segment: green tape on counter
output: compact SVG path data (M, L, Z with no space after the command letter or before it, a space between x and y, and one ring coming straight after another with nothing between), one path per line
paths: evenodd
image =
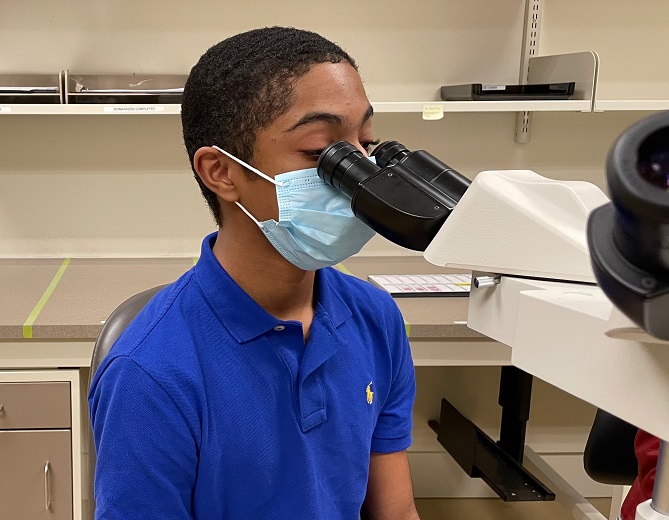
M43 294L27 318L23 325L23 337L29 339L33 337L33 325L36 320L57 286L70 263L70 259L66 257L61 264L58 270Z

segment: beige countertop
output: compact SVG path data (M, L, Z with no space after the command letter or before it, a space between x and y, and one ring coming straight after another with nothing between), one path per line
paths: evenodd
M158 258L154 259L71 259L47 300L44 296L63 263L63 259L0 259L0 285L2 292L0 299L0 340L24 339L26 332L24 325L29 322L33 340L95 340L105 320L118 304L134 294L154 286L172 282L193 266L193 258ZM412 339L473 339L484 337L466 327L468 299L464 297L405 297L395 299L408 325L409 334ZM355 257L344 262L344 270L364 279L369 274L419 274L453 272L430 265L420 256L401 257Z

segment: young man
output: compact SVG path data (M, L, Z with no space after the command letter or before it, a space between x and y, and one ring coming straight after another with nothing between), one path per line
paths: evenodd
M185 88L182 109L184 139L197 180L220 231L204 239L198 265L156 296L122 335L94 377L89 400L97 454L95 493L97 519L329 519L356 520L362 510L375 519L417 520L406 452L411 440L411 414L415 391L414 369L401 315L389 295L329 267L358 251L374 234L351 214L348 200L318 179L314 170L320 151L333 142L346 139L365 152L372 143L371 108L353 60L341 48L311 32L276 27L247 32L228 39L211 48L193 68Z

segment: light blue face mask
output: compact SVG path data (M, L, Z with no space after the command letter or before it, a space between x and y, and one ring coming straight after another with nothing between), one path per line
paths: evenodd
M274 179L216 146L212 147L216 149L266 180L275 184L279 211L279 222L273 219L260 222L247 210L240 203L236 202L240 209L255 222L276 250L288 261L303 270L314 270L334 265L357 253L376 233L355 216L350 207L350 200L318 177L316 168L293 171L277 175Z

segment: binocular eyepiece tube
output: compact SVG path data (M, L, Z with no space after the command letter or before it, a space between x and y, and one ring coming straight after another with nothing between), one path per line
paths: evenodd
M353 213L378 233L393 242L406 248L422 251L427 247L470 184L469 180L427 152L423 151L410 151L398 142L390 141L381 144L370 154L376 159L376 165L354 146L347 142L341 141L331 145L322 152L318 161L318 175L326 182L350 198Z

